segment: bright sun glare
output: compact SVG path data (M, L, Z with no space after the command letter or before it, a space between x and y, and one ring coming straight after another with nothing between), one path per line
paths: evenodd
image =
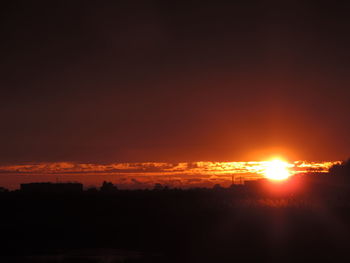
M289 164L286 162L279 159L274 159L266 162L266 165L264 169L264 174L266 178L273 180L279 181L287 179L290 175L291 175L289 170L288 169Z

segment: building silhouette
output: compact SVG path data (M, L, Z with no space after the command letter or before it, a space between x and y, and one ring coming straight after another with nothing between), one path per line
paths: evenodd
M45 182L42 182L38 183L29 183L21 184L19 189L23 192L30 193L78 193L83 191L83 184L79 183L72 182L66 183L55 183Z

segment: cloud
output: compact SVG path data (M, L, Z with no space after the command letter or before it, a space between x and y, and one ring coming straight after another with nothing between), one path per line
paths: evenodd
M208 162L172 163L156 162L134 163L119 163L103 164L58 162L56 163L22 164L6 166L0 166L0 173L30 173L53 174L65 174L74 173L85 174L89 173L130 174L160 175L160 174L169 175L208 175L213 177L221 175L238 174L261 174L262 162ZM290 166L294 166L290 170L297 172L306 172L311 170L315 170L323 172L327 171L331 166L338 162L314 162L296 161Z
M230 186L232 179L240 178L246 180L261 178L263 175L263 162L190 162L174 163L156 162L134 163L115 163L105 164L83 163L58 162L56 163L21 164L6 166L0 166L0 185L12 188L18 188L19 184L25 182L52 181L79 181L86 185L100 185L102 181L111 181L119 185L117 187L130 189L141 188L153 188L154 183L158 183L175 187L187 188L192 187L210 187L214 184L220 184L224 186ZM325 172L336 162L322 162L318 163L314 162L297 161L290 165L291 172L294 174L312 171Z

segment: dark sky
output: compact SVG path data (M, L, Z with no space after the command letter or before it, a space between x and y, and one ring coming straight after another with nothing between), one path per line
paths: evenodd
M114 1L9 1L1 4L1 40L0 163L13 163L68 161L81 162L190 161L207 160L216 161L255 160L278 152L292 159L320 160L336 160L350 157L349 51L350 5L348 1L246 1L231 3L215 1Z

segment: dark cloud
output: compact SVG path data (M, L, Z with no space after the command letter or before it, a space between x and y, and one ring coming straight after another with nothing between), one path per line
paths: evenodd
M217 2L190 1L167 3L163 1L101 2L91 1L59 2L37 1L11 1L4 4L1 10L2 49L0 115L1 120L0 143L0 162L7 163L72 161L96 163L162 161L170 162L208 160L245 160L262 158L265 153L283 152L295 159L324 160L338 160L348 158L350 145L348 70L349 36L348 3L289 1Z

